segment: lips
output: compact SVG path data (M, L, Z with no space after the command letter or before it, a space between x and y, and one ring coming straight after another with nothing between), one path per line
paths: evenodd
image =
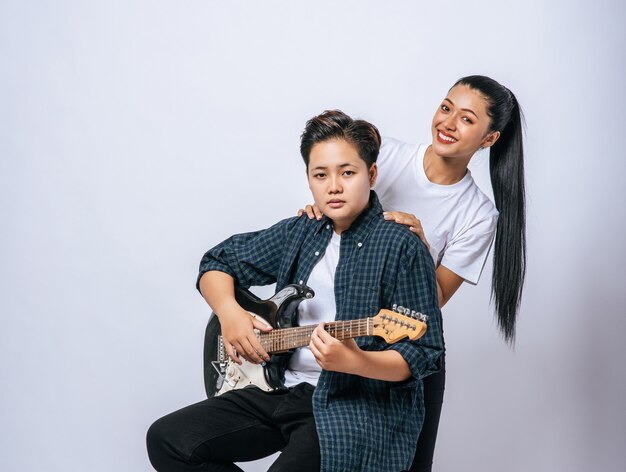
M448 134L438 130L437 133L437 139L440 143L445 144L452 144L457 142L457 139Z
M332 199L327 202L327 205L332 208L338 208L342 207L345 203L345 201L337 199Z

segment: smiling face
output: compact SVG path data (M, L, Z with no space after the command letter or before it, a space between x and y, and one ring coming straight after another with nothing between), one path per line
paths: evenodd
M485 98L477 91L465 85L457 85L452 88L439 107L432 120L432 150L441 157L456 157L468 159L481 147L489 147L495 143L499 137L499 131L490 132L491 119L487 113L488 104Z
M324 214L333 220L335 232L339 234L350 227L355 220L368 206L371 186L375 183L377 172L377 167L374 163L369 170L364 160L360 158L356 147L343 139L333 139L315 144L311 149L307 171L308 181L315 203Z

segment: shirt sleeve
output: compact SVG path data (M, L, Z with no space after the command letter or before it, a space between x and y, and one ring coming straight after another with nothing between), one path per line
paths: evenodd
M199 281L204 273L214 270L224 272L232 276L240 286L247 288L253 286L267 285L275 282L280 265L281 258L284 253L289 228L294 224L297 218L291 218L282 221L265 230L234 235L206 252L200 262L199 273L196 285L199 291Z
M438 301L434 263L425 245L419 241L417 245L411 245L417 249L406 254L404 263L398 275L393 299L395 303L419 312L428 316L426 333L420 339L413 341L407 340L390 345L388 349L398 350L408 364L413 377L420 379L439 370L441 356L444 350L441 316Z
M451 241L446 247L440 264L444 266L464 279L471 284L477 284L479 280L495 235L498 214L491 214L490 216L473 222L469 225Z

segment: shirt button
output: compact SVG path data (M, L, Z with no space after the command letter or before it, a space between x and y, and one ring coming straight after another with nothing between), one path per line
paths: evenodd
M326 229L330 229L330 224L327 224L326 227Z
M360 249L363 245L363 243L362 242L358 242L357 245Z
M319 254L319 251L315 251L314 255L315 253L315 256L319 256L320 252Z

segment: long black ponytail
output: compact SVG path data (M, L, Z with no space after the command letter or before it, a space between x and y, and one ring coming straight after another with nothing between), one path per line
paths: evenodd
M525 200L523 153L523 115L516 98L512 92L494 80L488 77L475 75L462 78L454 85L465 85L479 92L488 101L487 112L491 119L490 131L500 131L500 137L490 149L490 173L496 207L499 212L495 241L492 283L492 294L499 327L506 341L512 344L515 338L515 326L523 289L526 267Z

